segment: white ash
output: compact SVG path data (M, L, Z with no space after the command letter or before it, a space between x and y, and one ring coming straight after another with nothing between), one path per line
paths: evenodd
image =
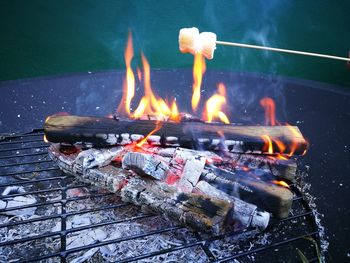
M69 262L112 262L169 247L182 245L196 240L194 233L186 229L179 230L146 237L136 240L132 240L99 247L90 250L86 250L69 256ZM142 220L134 220L118 224L114 224L94 229L99 235L83 242L96 242L100 239L105 240L121 237L125 237L158 228L164 228L173 225L161 216L156 216ZM60 247L60 239L56 236L51 238L47 238L34 242L18 243L14 245L0 247L0 262L10 262L20 257L24 259L33 256L33 250L37 256L53 252L57 252ZM256 237L247 247L252 250L260 244L265 245L271 243L272 237L269 233L258 233L251 230L242 234L228 237L223 240L214 241L210 245L211 250L219 259L242 250L238 241L244 241ZM106 210L67 217L67 230L82 226L132 217L139 211L138 207L131 205L113 210ZM13 227L0 227L0 242L8 241L61 230L60 218L33 223L20 225ZM157 261L172 262L207 262L208 258L200 247L194 247L168 253L140 261L141 262L153 262ZM63 213L61 205L48 205L41 209L37 208L32 215L21 216L0 214L0 224L5 224L50 215ZM67 203L66 208L67 212L78 211L82 209L96 208L107 205L120 204L119 198L108 200L104 198L93 198ZM98 189L78 188L72 188L66 191L68 198L75 197L82 197L88 195L91 189L94 194ZM34 196L35 200L57 201L62 199L60 191L49 194ZM67 243L71 246L82 246L73 241L86 234L84 231L77 231L67 236ZM308 193L308 185L303 185L302 190L310 200L310 205L313 209L315 217L319 219L319 215L315 209L313 199ZM322 225L319 225L322 249L324 254L328 246ZM59 262L59 258L52 258L44 262ZM39 176L53 176L48 172L43 172ZM23 167L16 167L17 171L25 170ZM50 188L51 184L44 186ZM165 147L164 151L169 151ZM37 148L37 152L42 151ZM254 257L249 259L253 261ZM231 262L239 262L235 260Z
M306 198L310 208L311 208L318 230L318 234L319 236L321 249L320 250L320 261L324 263L326 260L325 255L328 250L329 246L329 242L327 240L328 238L326 234L325 229L321 222L321 218L319 218L324 216L317 211L317 207L315 201L315 197L312 196L310 192L311 185L310 183L306 183L306 179L308 176L308 172L309 167L305 165L305 169L299 169L297 172L297 176L299 179L299 185L297 185L297 186L302 193L303 193Z
M10 186L6 188L5 189L1 195L2 195L2 200L0 200L0 210L5 209L13 208L23 206L35 204L37 202L35 198L31 195L23 195L19 196L11 197L11 194L25 194L25 191L23 187L17 186ZM33 215L36 209L36 207L32 207L30 208L20 209L7 211L2 213L7 215L11 215L23 217L28 217ZM3 198L7 196L10 196L7 198Z

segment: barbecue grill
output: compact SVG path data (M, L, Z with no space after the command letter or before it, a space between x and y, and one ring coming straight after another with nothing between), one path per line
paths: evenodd
M307 185L303 181L303 172L299 171L299 180L290 186L294 194L294 200L291 213L288 218L279 221L275 220L265 232L259 233L252 229L241 232L235 232L220 236L208 236L171 223L160 216L142 213L133 205L124 203L113 194L101 191L89 185L77 182L74 177L62 173L49 158L47 154L48 145L43 142L43 130L37 129L27 133L2 136L0 144L0 192L11 186L11 191L0 198L6 205L1 210L0 241L1 260L21 262L34 261L69 262L76 258L85 256L92 262L107 260L122 262L165 260L211 262L225 262L237 260L241 262L265 262L272 258L281 261L299 262L304 255L310 262L317 262L322 255L321 239L319 235L320 227L317 213L313 209L312 198L306 192ZM7 205L12 198L30 196L35 202L12 207ZM77 219L89 214L98 215L74 227L72 218ZM102 231L108 234L96 239L79 239L72 245L74 237L89 236L89 232L98 237ZM25 216L5 216L14 211L24 211ZM123 234L114 236L109 233L118 230ZM112 249L117 247L119 253L113 253ZM137 227L130 229L127 225Z

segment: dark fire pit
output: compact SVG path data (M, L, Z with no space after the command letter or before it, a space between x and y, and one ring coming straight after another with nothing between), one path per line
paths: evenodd
M291 186L294 193L293 212L288 218L276 223L261 234L249 230L242 233L231 233L225 236L207 236L170 223L161 217L141 213L131 205L122 203L114 194L102 192L86 184L79 183L72 177L62 174L47 156L46 145L42 143L42 130L36 130L28 134L5 136L0 149L1 191L8 191L1 198L5 205L0 212L4 214L11 214L17 210L31 216L21 220L2 215L1 234L2 240L0 244L3 254L12 259L17 258L21 261L54 258L58 261L68 261L75 257L94 252L92 259L100 260L104 257L109 257L113 260L133 261L139 259L154 259L214 261L227 261L237 258L244 262L255 260L263 262L271 259L299 261L302 254L312 261L318 261L317 248L323 252L325 243L319 235L320 227L309 192L309 185L304 183L305 169L300 169L298 182ZM323 109L322 98L337 99L340 108L343 99L345 106L348 97L347 93L338 90L312 89L314 83L302 83L295 80L265 77L261 78L251 75L208 72L203 85L215 89L214 83L220 79L227 83L232 116L235 122L247 124L263 123L263 113L258 104L260 98L266 94L277 101L277 118L282 121L288 120L292 124L297 123L311 143L311 149L303 162L311 166L310 173L312 177L305 180L311 183L311 191L318 196L332 195L331 191L320 190L320 178L327 178L328 174L324 167L333 171L332 180L336 181L339 168L326 157L321 159L320 167L316 166L321 155L332 150L338 144L343 146L341 140L333 145L327 143L331 136L322 139L321 127L336 127L338 120L346 124L346 115L329 116L328 120L334 123L316 122L315 109ZM45 116L60 111L67 111L74 114L105 115L113 111L115 104L115 78L121 83L122 73L95 73L94 74L50 79L3 83L1 88L6 100L1 106L14 109L13 105L23 105L24 109L2 111L2 132L6 133L40 127ZM190 87L191 75L186 71L160 71L153 74L156 80L155 88L166 85L172 94L178 94L178 87ZM24 203L21 211L8 205L15 197ZM337 155L338 161L348 166L345 155ZM170 75L181 81L169 85L168 80ZM337 200L334 194L326 200ZM110 237L110 233L117 233L116 229L121 232ZM85 241L80 241L80 235L85 237ZM301 91L305 94L305 98L299 95ZM326 218L331 218L335 214L331 213ZM338 138L342 136L341 132L337 132ZM66 87L65 91L56 87ZM136 252L129 255L126 251ZM58 96L59 102L54 101ZM28 258L29 252L33 257Z

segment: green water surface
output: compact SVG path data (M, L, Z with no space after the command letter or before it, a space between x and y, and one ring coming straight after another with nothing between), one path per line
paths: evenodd
M79 0L63 1L42 0L22 1L9 1L1 0L0 5L0 48L0 80L5 80L65 73L124 68L123 53L128 30L131 29L134 37L135 55L133 66L140 64L140 54L141 48L149 60L152 68L188 68L192 66L192 56L178 52L178 32L180 28L196 26L202 31L212 31L217 34L219 40L240 42L330 54L340 56L347 56L350 49L350 1L281 0L211 1L162 1L158 0L98 1ZM345 62L229 47L218 46L214 60L208 62L208 69L218 69L267 73L296 77L337 84L350 87L350 72Z

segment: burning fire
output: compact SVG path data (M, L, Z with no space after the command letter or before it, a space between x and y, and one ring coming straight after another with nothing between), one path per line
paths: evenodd
M267 154L272 154L274 153L273 146L271 138L267 135L263 135L262 138L264 140L265 144L265 152L269 153Z
M199 53L198 53L194 55L193 78L193 92L192 99L191 104L192 102L192 108L193 112L196 112L197 110L198 105L200 101L200 91L202 80L203 74L205 73L206 67L205 58Z
M123 88L124 90L122 99L120 104L118 108L118 112L124 112L130 115L130 111L131 101L134 96L135 92L135 79L134 74L131 67L131 61L133 57L133 48L131 32L129 32L127 44L124 57L126 66L126 77L123 84Z
M160 121L157 121L156 123L156 127L145 137L139 142L135 145L138 147L142 147L142 145L146 142L148 138L156 132L161 129L162 125Z
M141 54L143 69L143 73L144 95L141 99L135 111L133 112L130 111L131 106L135 93L135 77L133 71L131 67L131 61L133 57L133 52L132 37L130 32L129 34L127 44L125 51L126 76L123 85L123 96L120 104L118 107L118 112L126 115L132 118L139 118L144 115L152 115L160 117L162 119L168 118L174 121L179 121L179 115L178 108L174 99L171 105L161 98L158 98L154 93L151 86L150 75L150 66L144 54ZM142 74L141 70L137 67L137 75L139 80L142 81Z
M130 118L137 119L147 115L155 116L157 120L163 121L168 120L179 122L181 118L176 100L168 101L157 96L152 89L151 83L150 66L145 54L141 53L142 63L142 70L137 66L136 71L137 79L144 84L144 95L140 100L135 110L131 111L132 104L135 94L135 76L131 64L134 54L132 38L131 32L129 33L124 57L126 68L126 72L125 79L123 83L123 96L120 104L118 107L118 112L127 116ZM203 120L209 122L220 121L229 125L230 121L223 109L226 103L226 88L223 83L219 83L215 94L210 97L206 102L202 115ZM201 95L201 87L203 75L206 70L205 58L200 54L195 54L193 68L193 90L191 103L193 112L197 112L200 103ZM293 155L297 147L297 143L293 142L290 146L285 145L282 141L277 138L272 138L267 135L262 135L265 146L265 152L272 155L275 154L273 158L284 160ZM266 125L273 125L280 124L276 121L275 112L275 102L270 97L265 97L259 102L265 111L265 119ZM156 128L139 143L141 147L149 136L159 130L161 126L158 122ZM298 133L292 126L288 125L289 130L297 137Z
M275 104L274 100L268 97L264 97L264 98L260 100L261 107L262 106L265 110L265 124L268 125L274 126L276 125L275 110Z
M180 113L175 99L169 102L159 97L153 92L151 84L150 66L144 54L141 54L142 62L142 70L137 66L136 71L138 80L143 82L144 90L144 94L135 110L131 112L132 101L135 95L135 75L131 66L131 62L134 54L133 47L132 36L129 32L124 58L125 58L126 74L123 84L123 96L119 106L118 107L118 112L134 119L138 119L145 115L151 115L157 117L161 120L171 120L177 122L181 121ZM206 107L204 110L203 115L206 121L211 122L215 120L219 120L225 123L229 123L229 119L222 110L222 108L226 102L226 93L224 84L220 83L218 86L218 92L211 97L206 103ZM196 54L194 58L193 73L193 92L191 101L193 112L197 111L200 101L200 91L203 75L206 69L205 58L200 54Z
M224 84L223 83L219 83L217 87L218 89L217 93L216 93L207 100L206 104L205 111L203 114L203 119L210 123L211 122L215 119L218 119L223 122L227 124L231 123L230 122L228 118L224 112L223 113L222 108L226 103L226 89Z
M277 185L282 186L288 188L290 188L288 184L284 181L280 180L272 180L271 182Z

